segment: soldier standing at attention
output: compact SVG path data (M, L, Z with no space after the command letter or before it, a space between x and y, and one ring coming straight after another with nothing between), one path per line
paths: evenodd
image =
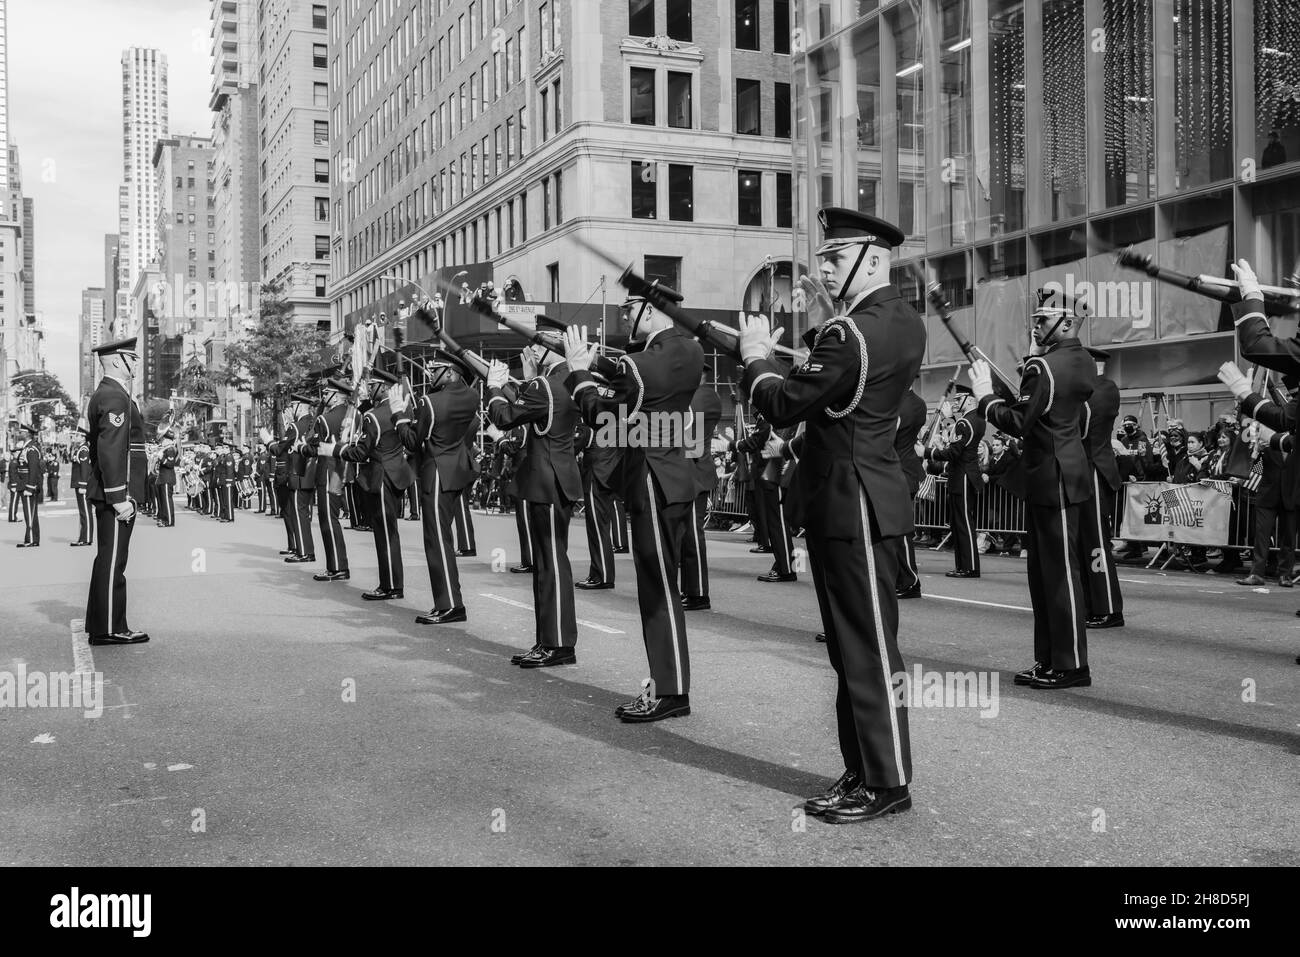
M38 442L39 430L34 425L23 423L20 428L28 434L19 452L18 461L22 464L19 470L21 501L25 525L24 540L16 545L20 548L40 546L39 505L42 499L43 456Z
M163 445L158 461L156 496L158 500L157 527L173 527L175 523L174 498L174 490L176 482L176 466L179 460L179 454L175 442L174 433L167 431L162 435Z
M72 449L70 483L74 491L78 509L79 523L79 532L77 540L69 544L72 548L92 545L95 524L93 508L89 501L87 493L89 481L89 447L86 441L88 426L84 418L78 422L77 430L80 438Z
M1052 290L1039 290L1039 306L1032 315L1034 354L1025 361L1017 402L1011 404L993 394L990 366L983 359L974 361L968 374L985 419L1001 431L1022 438L1026 485L1026 529L1029 545L1028 580L1034 614L1034 665L1014 676L1015 683L1041 689L1061 689L1092 684L1088 663L1083 570L1079 560L1079 533L1084 510L1094 493L1093 472L1083 441L1082 428L1086 404L1095 389L1095 364L1077 337L1082 318L1078 305Z
M1085 510L1080 531L1080 562L1085 578L1086 627L1094 629L1124 627L1123 602L1115 559L1111 551L1111 541L1114 531L1114 508L1121 481L1113 443L1121 399L1118 385L1104 374L1108 353L1094 349L1087 349L1096 364L1096 385L1084 408L1085 417L1083 429L1085 450L1092 467L1093 499Z
M130 392L139 360L135 337L104 345L92 350L101 359L104 375L88 403L87 416L90 447L90 472L87 496L95 504L98 550L92 570L84 625L91 645L147 643L149 634L131 630L127 622L127 592L124 571L127 564L138 502L146 495L147 462L143 417Z
M955 570L945 573L948 578L980 578L980 565L975 520L976 495L983 485L978 451L986 429L984 417L971 400L970 389L956 385L948 410L940 410L940 417L956 417L951 440L942 448L929 448L925 450L926 465L934 471L941 469L946 475L950 526L954 543Z
M337 379L329 379L324 387L326 410L315 418L312 434L306 445L306 454L316 459L314 471L314 492L317 517L326 557L326 571L313 575L313 580L324 582L350 580L350 569L345 540L332 498L342 489L342 462L335 458L319 459L318 450L322 443L338 441L346 418L353 414L346 400L352 396L353 390L349 384Z
M878 218L847 209L828 207L819 212L825 240L818 250L823 280L839 313L807 333L805 340L812 350L806 361L785 376L768 357L781 331L772 332L765 316L748 317L741 322L740 350L746 367L741 383L753 406L779 428L805 421L798 469L812 571L831 661L838 678L836 710L844 773L828 790L804 803L806 812L836 825L866 821L910 809L911 756L906 706L896 697L892 677L905 669L897 644L899 541L914 528L908 484L894 446L901 401L919 372L927 341L924 322L889 281L891 251L905 240L900 229Z

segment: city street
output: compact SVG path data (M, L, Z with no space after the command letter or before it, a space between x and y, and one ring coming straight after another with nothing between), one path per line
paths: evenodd
M909 669L1000 672L996 694L986 707L923 707L910 711L915 769L913 812L866 825L833 827L792 811L841 772L833 727L833 683L808 574L793 584L758 584L769 563L736 534L714 534L710 542L713 611L689 614L693 715L649 725L621 725L612 714L646 675L630 556L619 556L616 590L577 593L578 665L522 672L505 659L533 642L530 579L503 570L518 559L513 517L477 515L478 558L460 560L469 624L422 628L412 619L431 604L418 523L402 522L407 600L370 605L359 596L376 582L371 534L347 531L352 581L320 585L309 577L324 565L285 565L281 521L243 511L226 526L181 509L173 530L138 521L128 570L131 626L153 635L148 645L90 648L80 630L94 549L71 549L77 517L66 492L63 502L44 507L42 548L16 551L23 526L0 522L0 671L103 673L103 715L87 719L80 708L0 708L0 816L7 824L0 864L112 865L187 864L513 864L1300 865L1300 761L1300 592L1273 587L1261 595L1221 577L1122 569L1128 627L1091 633L1092 688L1050 693L1012 686L1010 673L1031 663L1030 616L1023 560L986 557L982 581L946 580L950 554L922 551L924 599L902 603L901 644ZM575 577L586 575L585 538L579 518L570 533Z

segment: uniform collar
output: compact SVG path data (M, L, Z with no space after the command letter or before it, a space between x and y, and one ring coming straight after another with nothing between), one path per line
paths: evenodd
M869 307L889 299L898 298L898 291L892 284L886 283L859 294L852 302L846 314L851 314L861 307Z

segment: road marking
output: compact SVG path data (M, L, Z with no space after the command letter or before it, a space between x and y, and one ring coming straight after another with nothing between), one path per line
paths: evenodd
M534 610L532 605L490 593L480 593L480 597L489 598L512 606L530 611ZM575 620L577 624L585 626L606 634L625 634L624 631L613 629L588 621L579 618Z
M73 619L70 623L74 664L74 672L83 675L90 675L95 673L93 653L88 643L88 637L84 631L84 619Z
M30 743L35 744L48 744L55 743L55 737L52 733L45 732L36 736Z
M923 597L947 601L951 601L976 605L1031 612L1034 610L1030 607L1020 606L996 603L970 599L938 595L927 593Z

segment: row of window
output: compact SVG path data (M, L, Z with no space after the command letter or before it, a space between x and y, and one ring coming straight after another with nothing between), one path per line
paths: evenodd
M761 8L770 5L756 0L735 0L734 43L736 49L757 51L761 49ZM664 33L671 39L686 42L692 42L692 0L663 0L664 16ZM636 37L650 37L659 35L656 18L656 0L628 0L628 35ZM773 37L773 53L790 54L790 0L770 0Z
M638 125L665 125L671 128L690 129L694 127L693 100L694 74L689 73L632 66L629 71L629 122ZM763 136L762 83L758 80L739 78L735 82L735 130L738 135ZM791 87L790 83L774 82L773 87L773 137L787 139L791 138ZM661 71L664 75L662 88L666 96L665 108L661 116L658 106Z
M659 219L658 164L633 161L630 165L631 217L637 219ZM671 221L694 221L694 167L683 164L668 164L667 199L667 219ZM737 224L744 226L763 227L762 194L763 172L754 170L737 170ZM775 225L779 228L792 228L792 177L790 173L778 172L775 176Z

